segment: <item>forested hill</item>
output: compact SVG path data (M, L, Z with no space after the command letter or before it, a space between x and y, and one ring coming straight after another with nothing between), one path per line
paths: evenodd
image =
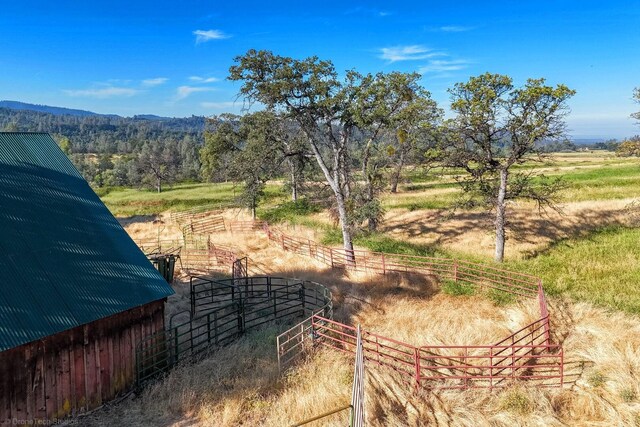
M88 116L100 115L90 111L51 106L45 105L25 103L17 101L12 101L4 100L0 102L0 108L7 108L17 110L27 110L54 114L59 115Z
M70 139L73 153L131 153L146 142L152 141L177 140L189 139L199 144L203 144L203 134L206 119L202 116L194 116L186 118L167 118L147 115L143 116L123 117L112 115L103 115L81 110L72 110L56 107L39 106L51 112L0 107L0 130L16 131L48 132L58 139L64 137ZM29 104L16 103L26 108Z

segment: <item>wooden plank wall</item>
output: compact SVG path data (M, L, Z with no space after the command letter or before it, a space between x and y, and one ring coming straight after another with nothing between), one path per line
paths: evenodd
M135 381L135 348L141 339L164 328L164 301L161 300L51 336L0 353L0 425L40 419L54 422L69 415L74 415L96 407L122 393L131 389Z

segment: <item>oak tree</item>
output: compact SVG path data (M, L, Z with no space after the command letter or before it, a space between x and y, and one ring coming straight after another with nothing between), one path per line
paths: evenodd
M495 211L495 260L500 262L504 259L505 241L505 227L507 223L507 203L511 200L522 198L534 200L541 207L555 207L553 197L562 185L560 181L537 176L533 172L514 168L528 161L539 160L543 157L539 146L542 141L561 139L565 133L564 116L568 113L567 100L576 93L561 83L555 87L545 84L545 79L530 79L521 87L514 86L510 76L486 73L458 84L449 90L451 97L451 109L456 116L447 122L446 131L440 145L440 155L445 165L463 169L467 174L460 182L465 193L476 197L467 200L478 200Z
M352 224L348 207L353 194L353 187L358 184L354 178L354 169L358 138L364 132L368 132L370 137L386 131L392 124L386 120L378 120L375 111L367 112L361 109L373 105L385 105L381 97L387 92L375 90L377 82L386 75L362 75L354 71L348 71L344 79L340 79L332 63L312 57L301 60L276 55L268 51L249 50L246 54L235 59L236 64L230 68L230 80L242 82L240 95L250 102L259 102L269 110L277 112L296 123L304 134L307 150L311 152L333 193L343 239L343 246L348 252L353 251Z

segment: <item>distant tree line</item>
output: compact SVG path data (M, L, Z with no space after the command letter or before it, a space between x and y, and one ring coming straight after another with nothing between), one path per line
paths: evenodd
M129 186L153 188L160 192L163 185L182 181L195 181L200 180L199 150L204 141L205 118L196 116L188 118L146 118L140 117L126 118L117 116L99 115L83 116L61 115L25 110L17 110L0 108L0 129L7 131L20 131L47 132L51 134L87 180L97 187L108 186Z

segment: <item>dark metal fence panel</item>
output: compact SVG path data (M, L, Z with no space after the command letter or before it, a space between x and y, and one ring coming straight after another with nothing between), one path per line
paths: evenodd
M136 349L136 375L138 386L166 371L183 359L192 357L202 353L213 346L219 346L229 343L244 333L274 321L288 321L314 314L330 316L332 312L331 294L328 289L317 283L295 279L265 276L249 277L238 286L233 279L212 280L208 278L198 277L191 278L191 319L175 326L170 324L170 328L152 335L143 340Z
M184 359L201 353L214 345L224 345L238 337L243 331L241 304L237 303L232 303L210 311L203 315L193 318L188 321L151 335L147 337L139 343L136 349L136 382L139 386L167 371L178 362Z

